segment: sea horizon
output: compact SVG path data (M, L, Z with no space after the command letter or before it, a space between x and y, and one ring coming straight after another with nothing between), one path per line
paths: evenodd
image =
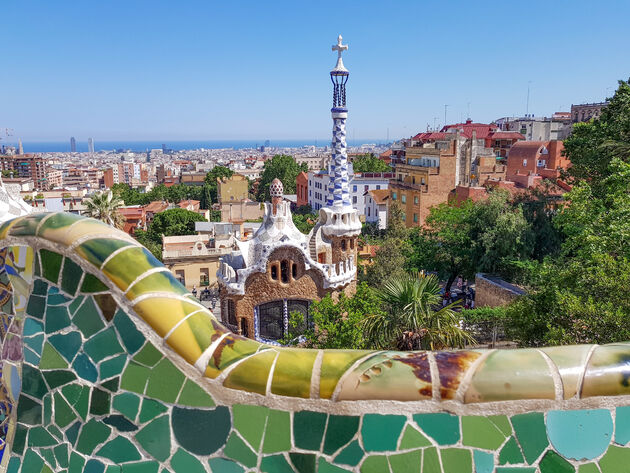
M273 148L300 148L306 146L315 146L319 147L330 146L332 142L315 139L297 139L293 140L174 140L170 141L148 140L108 140L100 141L94 140L94 151L130 150L128 151L145 152L151 149L161 149L163 144L168 149L178 151L196 149L224 149L228 148L241 149L258 148L262 146ZM24 153L70 152L70 140L65 141L22 141ZM363 144L385 144L385 140L356 139L358 140L348 140L348 146L359 146ZM87 141L76 141L76 152L88 152L88 146ZM0 146L17 147L17 142L0 142Z

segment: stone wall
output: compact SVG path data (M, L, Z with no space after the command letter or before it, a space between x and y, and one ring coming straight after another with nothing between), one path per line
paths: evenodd
M476 307L495 307L509 305L514 299L526 293L523 289L507 282L495 276L479 273L475 277L475 303Z
M0 386L0 471L14 473L277 473L401 473L624 473L630 460L630 343L525 349L413 352L291 349L261 344L227 332L147 251L123 233L93 220L63 213L33 215L0 225L0 300L2 376Z

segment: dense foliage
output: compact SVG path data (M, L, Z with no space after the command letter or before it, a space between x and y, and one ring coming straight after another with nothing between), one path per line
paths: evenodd
M119 229L123 228L124 224L124 217L117 211L123 204L122 200L111 191L94 193L91 197L85 200L86 212L87 216L100 220Z
M391 172L392 168L384 161L377 157L371 154L355 157L352 162L354 172Z
M298 164L292 156L286 155L275 155L273 158L265 162L263 172L257 187L257 192L256 199L261 202L270 201L269 187L272 181L276 178L283 182L284 194L295 194L296 190L296 178L300 172L308 172L308 167L306 163Z

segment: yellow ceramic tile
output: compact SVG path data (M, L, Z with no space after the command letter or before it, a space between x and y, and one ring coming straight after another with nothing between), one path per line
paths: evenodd
M187 294L189 291L183 286L179 282L170 271L164 271L150 274L137 282L130 288L126 295L127 299L132 300L143 294L158 291L171 292L183 295Z
M134 305L135 312L153 328L159 336L164 337L175 325L189 314L198 310L200 306L177 299L162 297L154 297L141 301Z
M432 398L432 387L429 363L426 352L386 352L381 354L377 354L364 361L343 380L337 400L394 400L403 401L424 400Z
M266 388L270 370L277 354L276 350L266 350L250 357L234 368L228 375L223 384L225 387L235 389L262 394L266 394Z
M545 352L551 359L557 367L563 383L564 399L569 399L576 396L579 388L578 384L583 372L584 373L587 356L593 345L577 345L575 346L563 346L542 348L541 351Z
M124 233L106 224L93 219L84 219L72 226L65 226L58 228L51 227L40 229L38 235L51 241L56 242L65 246L69 246L79 239L88 235L105 234L110 234L114 235L121 234L127 239L131 238Z
M147 250L142 247L128 247L115 255L108 261L103 268L104 274L122 290L126 290L132 282L147 271L158 266L160 264Z
M170 346L192 365L211 344L212 337L216 332L211 323L210 313L204 312L195 313L178 326L166 340L166 343Z
M228 334L218 345L209 361L205 374L208 377L215 378L224 370L229 366L234 363L257 352L261 346L261 343L233 334Z
M314 361L318 353L318 350L284 348L280 350L273 374L271 389L272 393L286 396L308 398L310 397L311 380Z
M342 375L358 360L371 353L365 350L331 350L324 350L320 374L320 397L327 399L331 398L337 384Z
M518 350L498 350L490 354L479 366L473 376L471 384L465 395L464 403L469 403L527 399L555 399L555 386L547 362L536 349L520 349Z
M628 362L630 359L630 346L623 344L615 344L613 345L605 345L597 347L593 353L588 364L585 375L582 388L581 397L626 395L630 394L630 366Z

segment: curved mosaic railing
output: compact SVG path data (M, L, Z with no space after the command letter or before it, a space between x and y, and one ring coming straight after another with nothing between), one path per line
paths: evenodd
M13 473L78 472L94 473L311 472L496 472L622 472L630 459L630 344L593 345L535 349L404 352L294 349L265 345L229 333L149 252L125 234L99 222L65 213L29 215L0 226L0 333L2 340L2 383L0 391L0 470Z

